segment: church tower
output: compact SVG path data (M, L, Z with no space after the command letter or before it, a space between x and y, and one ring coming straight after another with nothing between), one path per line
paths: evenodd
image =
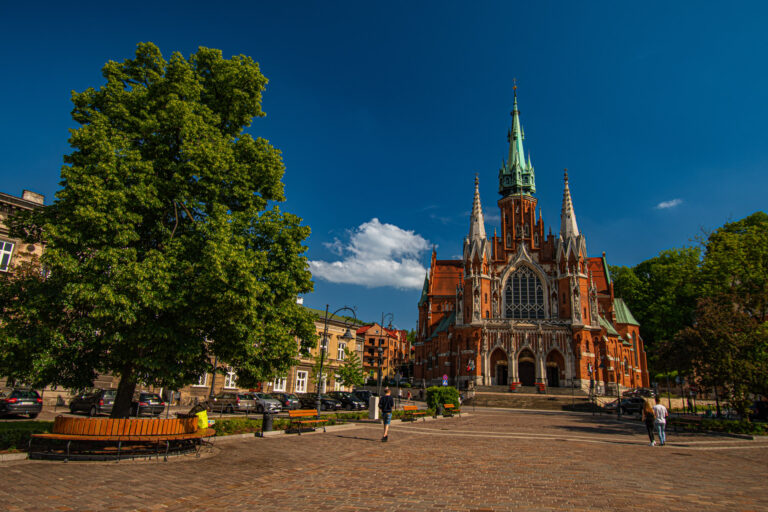
M463 252L464 278L463 283L457 291L457 322L468 324L481 322L480 321L491 317L491 306L489 301L491 282L491 266L492 256L491 245L486 235L482 207L479 190L479 179L476 174L473 205L468 236L465 238Z
M540 211L538 221L536 214L537 199L534 195L536 191L534 170L529 154L526 161L523 144L524 132L521 126L515 84L514 88L514 104L512 114L512 124L507 136L509 144L508 158L502 161L502 165L499 171L499 192L502 197L497 203L501 211L501 236L499 240L494 240L497 257L506 261L508 254L517 252L519 245L524 243L528 250L539 250L544 240L543 225Z

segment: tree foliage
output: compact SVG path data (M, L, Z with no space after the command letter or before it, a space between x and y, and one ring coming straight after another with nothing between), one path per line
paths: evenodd
M344 348L345 359L339 369L337 370L338 380L341 385L349 387L358 387L362 386L365 380L365 376L362 363L356 351L352 350L348 347Z
M295 296L312 290L303 244L309 233L298 217L281 211L275 203L284 200L282 155L269 142L244 132L254 117L262 117L261 99L267 81L252 58L240 55L224 60L220 51L201 47L187 59L175 52L167 62L153 43L140 43L133 59L107 63L101 71L107 83L72 95L72 118L81 126L71 131L72 152L64 158L61 187L52 206L15 217L12 232L28 241L44 241L43 272L21 273L0 291L2 313L0 339L0 373L36 384L53 384L76 388L90 386L98 373L113 373L121 378L114 416L125 414L137 382L177 389L211 369L210 359L216 356L236 369L239 382L247 386L286 372L296 360L299 338L305 350L316 341L311 314L295 302Z

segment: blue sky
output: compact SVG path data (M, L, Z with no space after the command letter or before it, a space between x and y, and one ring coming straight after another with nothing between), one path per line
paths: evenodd
M631 265L656 255L661 250L684 245L701 232L767 207L768 137L767 2L741 2L727 9L722 2L344 2L158 2L142 9L104 3L0 3L0 42L3 157L0 161L0 191L19 196L24 188L45 194L49 203L57 189L71 121L70 91L103 84L99 70L107 60L130 59L139 41L154 41L168 57L173 50L188 55L199 46L220 48L226 56L243 53L254 57L270 81L263 102L267 118L256 120L250 131L269 140L284 153L287 202L283 208L301 216L312 229L308 254L316 271L315 290L304 303L317 308L356 305L360 317L370 321L392 311L396 327L415 328L420 284L434 244L440 258L456 257L468 228L475 172L479 173L488 233L498 224L497 172L506 150L514 78L518 78L521 118L537 180L537 194L546 225L559 226L563 168L568 167L575 210L591 256L606 252L610 263Z

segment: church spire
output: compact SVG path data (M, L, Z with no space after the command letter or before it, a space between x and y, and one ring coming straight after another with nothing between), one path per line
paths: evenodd
M564 191L561 215L561 228L560 235L564 240L572 236L577 238L579 234L575 213L573 207L569 186L567 169L564 170Z
M499 193L505 196L517 194L526 194L531 195L535 193L535 176L529 153L527 161L523 145L524 131L520 122L517 98L516 80L513 88L514 94L514 101L512 115L512 124L507 136L509 144L508 160L503 163L499 173Z
M472 240L476 238L485 239L486 236L484 224L484 220L479 191L479 178L476 173L475 180L475 187L473 205L470 223L469 235L469 239Z

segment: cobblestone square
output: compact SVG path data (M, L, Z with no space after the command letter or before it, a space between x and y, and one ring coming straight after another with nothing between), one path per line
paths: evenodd
M216 441L214 449L199 459L184 456L165 461L77 462L18 461L0 465L3 484L0 490L0 510L310 510L314 511L393 510L719 510L742 511L768 510L768 440L748 440L710 435L683 435L669 432L667 447L649 447L641 422L620 422L600 416L477 408L475 413L436 421L392 424L389 443L381 443L381 426L367 424L321 433Z

